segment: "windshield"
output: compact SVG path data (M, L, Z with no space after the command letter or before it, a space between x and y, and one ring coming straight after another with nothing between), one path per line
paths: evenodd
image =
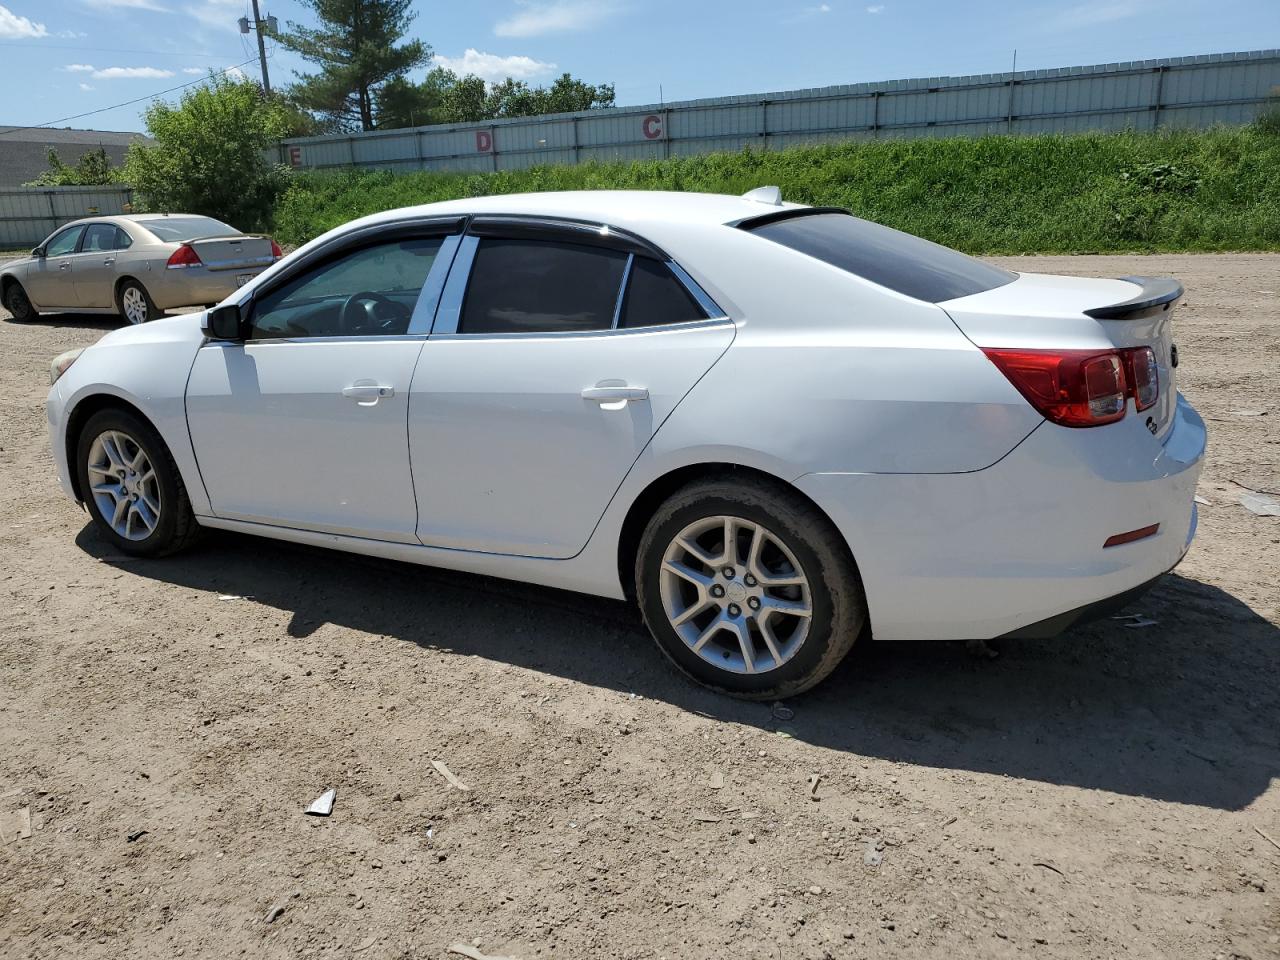
M906 296L934 303L982 292L1012 282L1016 275L927 240L843 213L815 213L798 215L753 226L748 222L744 227L756 234L808 255Z
M162 241L171 242L184 242L201 238L237 236L241 235L240 231L215 219L204 217L166 217L137 221L139 225Z

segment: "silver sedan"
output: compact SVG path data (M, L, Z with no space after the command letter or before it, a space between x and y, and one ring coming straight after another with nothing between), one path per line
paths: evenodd
M187 214L137 214L87 218L63 226L33 250L30 257L6 263L0 270L0 301L19 322L44 312L115 313L137 325L176 307L216 304L281 257L281 250L269 236L247 235L213 218Z

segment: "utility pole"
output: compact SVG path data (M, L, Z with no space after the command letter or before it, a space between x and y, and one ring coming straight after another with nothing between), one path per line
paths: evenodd
M260 16L259 0L252 0L253 22L252 27L247 17L240 18L238 22L241 34L248 34L252 28L256 33L264 93L268 98L271 94L271 89L268 71L263 31L264 27L273 32L277 30L277 19L273 16L269 16L265 19Z

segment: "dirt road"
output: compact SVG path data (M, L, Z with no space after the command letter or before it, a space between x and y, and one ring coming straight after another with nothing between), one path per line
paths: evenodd
M1257 958L1280 956L1280 847L1280 834L1280 518L1255 517L1237 503L1238 485L1280 491L1280 256L1007 259L1015 267L1108 276L1173 272L1190 290L1177 318L1181 385L1212 428L1198 540L1184 564L1133 609L1159 622L1136 630L1108 620L1054 641L1004 642L995 661L971 656L962 644L860 647L822 688L790 703L794 718L698 691L668 670L628 608L591 598L229 536L210 536L196 552L161 562L119 562L57 488L43 425L48 359L112 326L84 317L0 327L0 826L8 837L29 807L32 834L0 845L0 957L277 957L440 958L457 941L498 956L576 958ZM331 818L305 818L301 810L328 785L339 791ZM442 760L471 790L454 788L431 764Z

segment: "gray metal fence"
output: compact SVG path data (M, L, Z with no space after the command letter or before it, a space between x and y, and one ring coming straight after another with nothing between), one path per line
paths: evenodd
M87 216L125 213L132 198L132 188L125 186L86 186L82 187L40 187L0 188L0 249L9 250L35 246L62 224Z
M1280 95L1280 49L974 76L902 80L468 124L446 125L287 140L279 148L280 161L302 169L356 167L407 171L419 169L472 172L519 169L537 165L658 158L753 148L763 150L838 140L1136 129L1196 128L1251 122L1270 97Z

